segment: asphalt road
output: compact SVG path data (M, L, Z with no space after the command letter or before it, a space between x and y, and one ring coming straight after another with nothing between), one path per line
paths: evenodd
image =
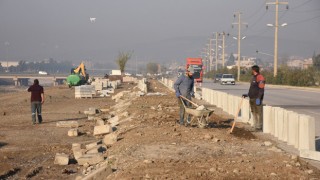
M266 104L275 107L279 107L296 112L300 114L305 114L310 116L315 117L316 123L316 135L320 137L320 90L318 91L304 90L291 88L281 87L270 87L266 86L264 98L264 104ZM235 85L220 85L220 83L215 83L211 80L205 80L201 87L204 87L220 91L239 96L248 92L249 84L245 83L239 83Z

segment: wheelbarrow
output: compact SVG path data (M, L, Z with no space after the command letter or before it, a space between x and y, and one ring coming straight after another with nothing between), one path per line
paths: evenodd
M187 121L187 123L191 125L196 124L199 126L197 127L203 128L207 127L209 118L212 114L215 111L205 108L203 105L202 108L197 104L186 98L182 96L180 96L180 99L184 107L186 116L187 115L190 116L190 122ZM183 100L190 102L194 107L187 107L184 101Z

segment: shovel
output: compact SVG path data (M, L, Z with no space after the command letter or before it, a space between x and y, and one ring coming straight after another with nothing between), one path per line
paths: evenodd
M243 97L240 102L238 107L238 111L237 109L236 114L234 114L234 121L231 129L230 130L230 135L232 133L236 123L236 118L237 120L240 111L243 103L244 97Z

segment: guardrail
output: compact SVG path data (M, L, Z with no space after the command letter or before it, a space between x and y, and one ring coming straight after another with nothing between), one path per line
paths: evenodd
M316 144L315 133L315 121L314 117L309 116L291 111L278 107L274 107L266 105L263 108L263 133L268 133L272 135L278 139L285 142L289 145L292 145L300 151L300 156L306 158L320 161L320 152L315 151ZM235 96L227 93L206 88L202 88L202 99L211 104L216 106L224 111L229 114L234 115L238 109L239 105L241 101L241 97ZM237 120L240 122L247 123L251 125L253 124L253 116L250 110L250 105L248 99L243 99L243 103L239 114ZM162 83L173 90L173 81L162 77Z

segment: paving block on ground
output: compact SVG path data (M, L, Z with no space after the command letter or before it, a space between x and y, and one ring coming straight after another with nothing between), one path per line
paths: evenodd
M117 116L115 116L111 118L106 121L113 127L118 125L119 123L119 117Z
M95 142L85 145L86 149L88 150L98 145L98 142Z
M109 165L101 167L87 176L82 179L83 180L95 180L104 179L109 176L113 172L111 167L112 166Z
M299 149L315 150L315 119L312 117L305 115L301 115L300 113L299 118Z
M54 164L63 165L68 165L69 161L69 156L67 154L61 153L56 153L55 157Z
M112 132L112 126L108 125L103 125L99 126L95 126L94 129L94 133L95 137L97 135L104 135Z
M68 136L74 137L72 136L78 136L78 129L77 128L73 128L73 129L68 130Z
M72 147L73 154L75 159L77 160L85 154L85 149L81 149L80 147L74 147L73 149Z
M108 146L109 145L111 145L117 142L118 138L117 134L113 133L111 134L109 134L104 137L103 142L104 144Z
M303 149L301 150L300 151L300 157L313 160L320 161L320 152L318 151L316 151Z
M87 150L86 153L87 154L93 154L105 151L107 149L105 148L101 145L95 145L97 146L93 147L92 148Z
M105 123L105 121L101 119L97 119L99 120L96 120L96 125L98 126L106 124Z
M94 165L99 163L100 162L104 160L104 158L102 154L100 153L97 153L93 154L85 154L77 160L78 164L81 165L85 165L83 164L87 163L91 165Z
M80 148L81 150L81 144L79 143L72 143L72 149L76 148Z
M89 115L88 117L88 121L93 121L95 118L95 116Z
M79 127L79 123L76 121L60 121L56 123L56 126L59 127L71 128L75 128Z

